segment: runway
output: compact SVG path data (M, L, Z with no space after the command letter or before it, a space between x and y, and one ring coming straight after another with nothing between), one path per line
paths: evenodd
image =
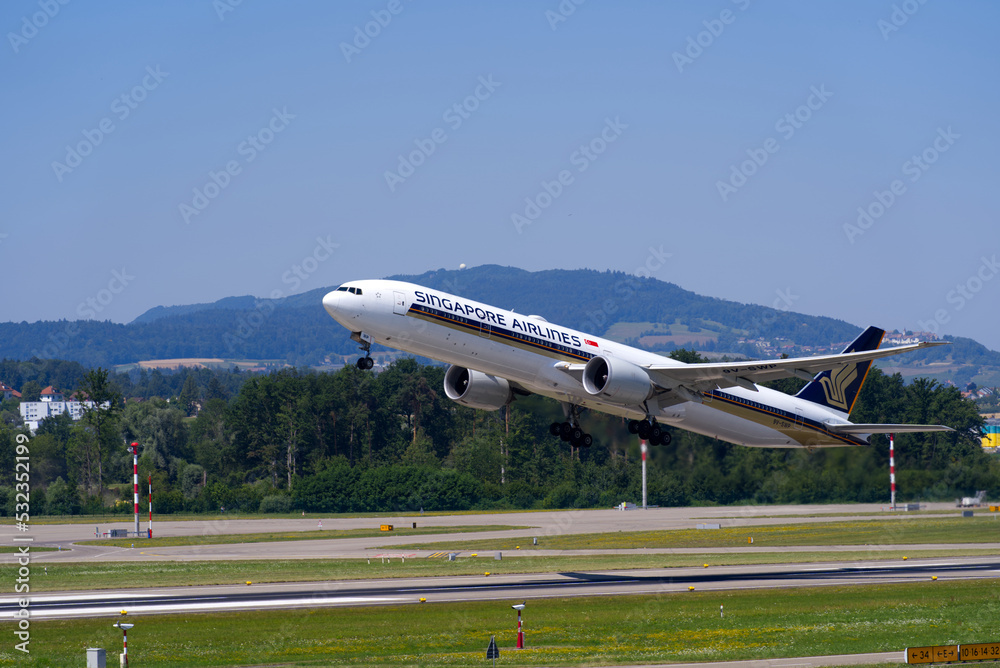
M826 564L657 569L579 573L444 577L252 585L239 585L33 595L30 606L32 619L47 619L116 616L123 608L131 614L157 614L345 606L362 606L396 604L441 603L482 600L519 600L541 598L616 595L649 595L696 591L917 582L936 577L939 581L1000 577L1000 558L986 558L913 560L904 564L871 563L856 565ZM0 598L0 620L11 620L18 604L15 598Z
M877 504L847 504L824 506L758 506L698 508L656 508L643 511L585 510L422 516L336 518L327 516L273 520L226 518L201 521L154 521L154 537L309 531L326 530L377 529L382 524L454 527L485 525L524 526L530 529L487 531L466 534L382 535L365 538L346 538L239 544L205 545L135 549L80 544L112 529L132 529L132 522L117 521L98 525L68 524L31 526L32 546L58 547L60 551L32 553L34 563L89 561L157 561L285 559L370 558L385 554L420 557L428 556L433 551L408 548L401 550L396 546L445 541L474 541L498 538L523 538L527 544L536 536L543 544L546 537L571 534L683 529L693 529L700 523L719 524L722 528L866 519L890 522L915 518L903 512L890 512ZM875 553L946 547L939 545L877 545L774 548L783 551L869 551ZM672 548L632 550L643 554L726 553L749 549L755 552L769 551L760 546L749 548ZM603 551L535 549L518 554L540 556L598 554ZM0 526L0 537L9 545L14 533L13 526ZM952 504L925 504L924 509L958 511ZM981 545L962 545L970 549L1000 549L1000 542ZM0 555L1 562L14 563L16 555ZM923 515L915 517L939 517L943 515Z

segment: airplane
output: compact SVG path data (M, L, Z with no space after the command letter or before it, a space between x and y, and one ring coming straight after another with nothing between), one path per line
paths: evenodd
M594 439L580 428L580 410L591 409L628 419L628 431L653 445L668 445L672 426L743 446L769 448L866 446L873 434L954 430L942 425L884 424L853 424L848 419L873 359L947 343L924 342L879 349L885 331L869 326L841 354L755 361L690 364L548 322L539 315L524 315L407 282L388 280L348 281L322 298L329 315L348 330L365 354L356 362L359 369L372 369L371 345L375 343L447 363L443 389L450 399L470 408L495 411L507 406L518 396L539 394L560 401L566 421L551 424L550 433L578 447L590 447ZM793 396L762 386L757 383L794 376L810 382Z

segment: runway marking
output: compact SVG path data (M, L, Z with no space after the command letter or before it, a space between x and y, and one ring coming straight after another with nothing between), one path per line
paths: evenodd
M305 597L260 601L220 602L215 601L184 604L141 604L128 606L129 613L160 613L252 609L276 608L296 606L317 607L325 605L365 603L387 603L410 600L402 597L333 597L327 598ZM46 618L50 619L87 616L118 615L122 604L82 608L75 608L70 610L32 611L32 619ZM14 619L13 612L2 614L1 619Z
M445 556L450 553L446 552L436 552L431 554L426 557L430 559L435 558L439 558Z

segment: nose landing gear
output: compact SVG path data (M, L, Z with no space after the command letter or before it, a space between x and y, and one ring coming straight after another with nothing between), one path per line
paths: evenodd
M373 368L374 362L370 355L371 344L372 342L371 336L363 332L352 333L352 339L360 343L360 348L365 352L365 356L357 359L356 366L362 370L369 370Z

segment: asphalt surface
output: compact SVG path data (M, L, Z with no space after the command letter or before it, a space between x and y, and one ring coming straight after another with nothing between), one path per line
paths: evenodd
M537 598L655 594L695 591L892 583L1000 577L1000 557L985 558L916 560L890 564L879 562L847 566L839 564L772 565L702 568L678 568L596 572L434 577L376 580L186 587L109 591L39 594L31 596L31 618L38 619L115 615L124 608L131 613L144 614L231 610L420 603L422 598L429 602L445 603L484 600L521 600ZM0 620L10 620L18 605L14 597L0 597Z
M543 547L545 537L572 534L695 528L699 524L718 524L722 527L751 527L764 525L868 519L892 522L909 517L905 512L888 512L885 506L870 504L822 506L759 506L708 508L664 508L624 511L611 510L559 511L459 515L347 518L315 517L273 520L220 519L203 521L157 521L154 516L153 531L155 537L219 535L226 534L358 529L377 529L381 524L453 527L484 525L524 526L528 529L477 532L473 534L380 535L375 537L237 544L164 547L136 549L80 544L112 529L133 529L134 522L118 522L96 525L32 525L29 534L34 546L58 547L59 551L33 553L35 563L83 561L161 561L275 559L364 558L385 556L425 557L434 551L400 547L432 542L516 537L524 539L526 547L535 536ZM939 545L877 545L774 548L770 551L866 551L877 554L947 547ZM749 545L735 548L681 548L637 549L630 552L650 554L720 553L769 550ZM519 554L543 556L601 554L603 550L557 550L535 549ZM13 545L14 526L0 526L0 544ZM998 543L961 546L970 549L1000 549L1000 525L998 521ZM925 504L924 509L959 511L951 504ZM0 562L13 563L17 555L0 555Z

